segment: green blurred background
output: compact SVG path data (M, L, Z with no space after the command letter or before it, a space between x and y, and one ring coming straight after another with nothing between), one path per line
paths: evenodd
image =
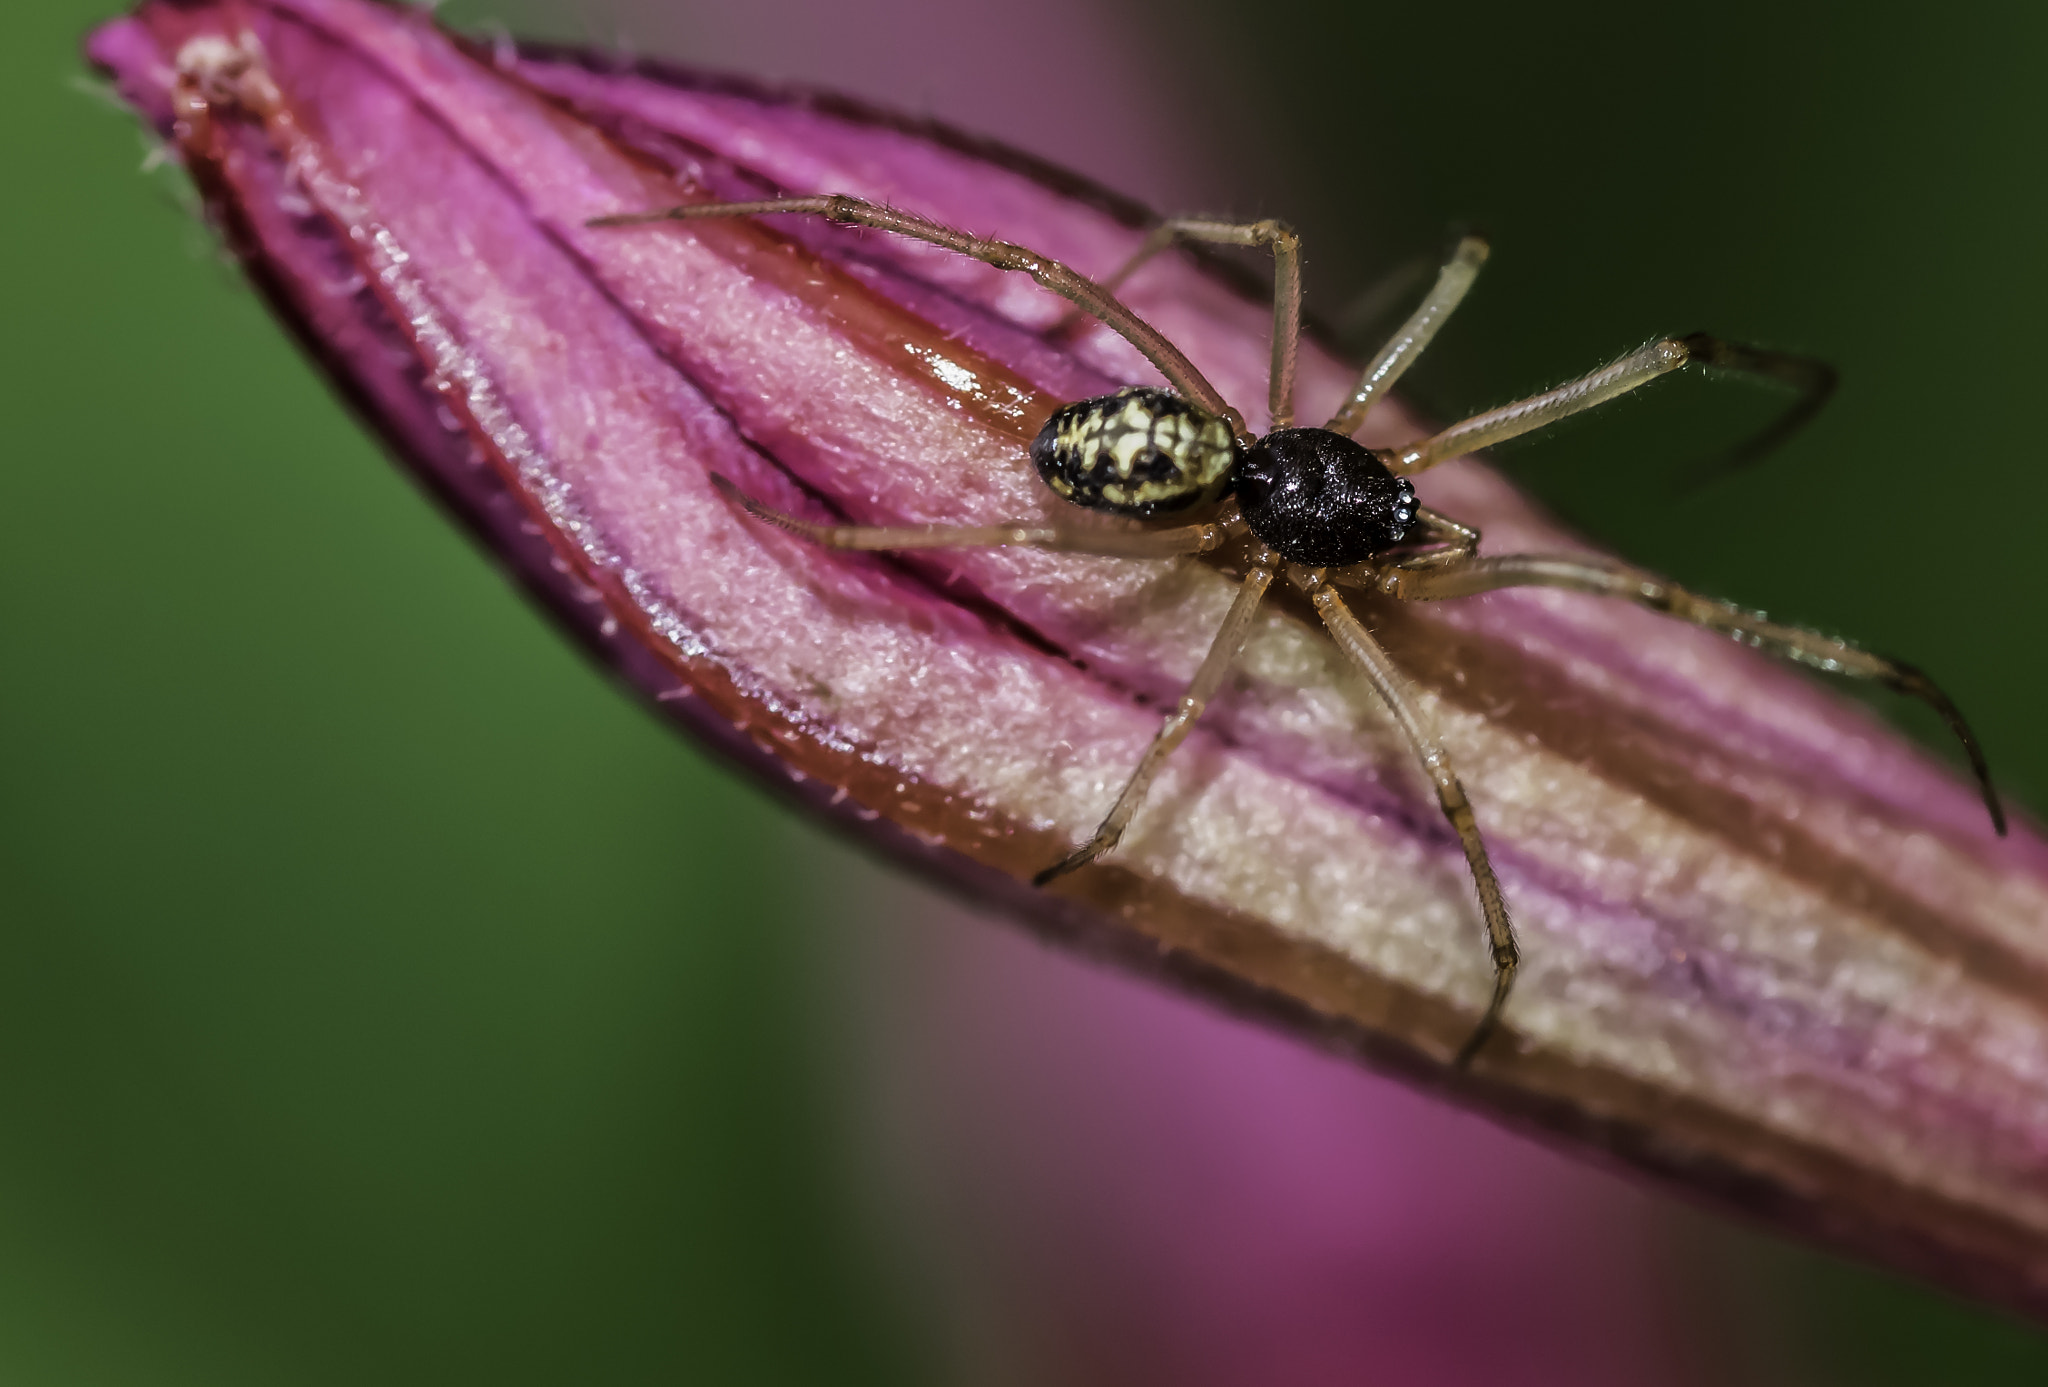
M365 441L219 258L164 174L144 177L133 123L73 87L76 40L103 7L46 0L15 14L0 59L7 257L0 609L0 1382L922 1381L936 1372L918 1308L878 1275L833 1118L829 962L851 929L812 907L863 866L681 743L589 669ZM1031 103L1074 100L1045 66L982 79L948 47L957 7L867 24L854 9L787 32L788 54L764 61L731 13L529 3L444 11L540 31L766 66L981 125L1154 198L1291 218L1311 238L1311 299L1325 312L1463 219L1491 232L1497 255L1482 289L1414 378L1417 398L1445 414L1549 383L1662 331L1706 328L1826 355L1848 382L1824 422L1756 476L1674 499L1678 465L1765 416L1772 398L1688 382L1505 459L1559 513L1627 553L1717 593L1859 636L1935 670L1971 715L2015 800L2043 804L2048 738L2034 714L2048 611L2048 473L2034 461L2048 274L2041 256L2044 9L2016 5L1963 18L1905 7L1576 7L1568 18L1497 0L1452 7L1141 1L1103 22L1068 0L1023 51L1093 43L1147 71L1181 161L1152 182L1032 138ZM1698 1230L1696 1249L1738 1316L1767 1290L1788 1373L1814 1382L2015 1384L2048 1381L2048 1345L2031 1330L1874 1274L1733 1232ZM884 89L864 54L909 42L926 78Z

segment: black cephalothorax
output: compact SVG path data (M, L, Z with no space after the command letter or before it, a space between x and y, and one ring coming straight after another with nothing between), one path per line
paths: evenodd
M1278 429L1257 440L1238 468L1234 489L1241 512L1253 535L1291 562L1310 567L1336 567L1361 563L1398 546L1407 536L1417 517L1416 493L1408 479L1394 476L1376 455L1351 439L1325 428Z
M1746 460L1803 424L1833 389L1834 373L1822 363L1697 335L1659 339L1586 376L1379 453L1352 441L1367 413L1413 363L1469 289L1488 250L1478 237L1461 240L1424 301L1362 372L1342 406L1322 428L1295 427L1292 409L1301 302L1299 240L1282 224L1179 219L1160 224L1120 269L1099 283L1026 248L984 238L853 197L838 195L695 204L602 218L591 225L622 226L702 218L802 214L909 236L1033 278L1073 307L1047 334L1056 341L1083 314L1102 322L1142 352L1172 388L1134 387L1056 409L1029 450L1049 490L1079 507L1143 522L1171 516L1181 524L1137 528L1026 519L968 527L815 525L772 512L717 477L720 490L755 517L834 548L885 550L1005 545L1155 559L1212 552L1232 543L1242 569L1237 595L1199 670L1092 837L1035 879L1039 885L1084 866L1117 846L1165 759L1185 737L1246 643L1263 598L1282 575L1309 600L1337 645L1385 703L1416 754L1474 880L1494 969L1493 994L1453 1063L1468 1064L1501 1020L1520 959L1506 903L1472 807L1422 704L1338 591L1360 586L1400 600L1450 599L1516 586L1548 586L1628 600L1822 669L1879 682L1930 702L1962 741L1997 832L2005 833L2004 815L1979 746L1953 704L1919 671L1847 643L1696 594L1619 562L1581 556L1478 556L1479 533L1419 504L1409 476L1588 409L1693 363L1793 384L1805 393L1777 424L1737 452ZM1181 239L1271 249L1276 267L1269 433L1252 438L1241 417L1173 344L1115 297L1115 289L1144 262Z

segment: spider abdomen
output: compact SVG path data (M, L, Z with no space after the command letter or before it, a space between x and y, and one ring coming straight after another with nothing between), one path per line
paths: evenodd
M1235 487L1242 515L1256 537L1291 562L1310 567L1331 567L1361 562L1401 542L1415 518L1417 502L1410 482L1394 476L1370 450L1342 435L1322 428L1289 428L1268 433L1249 450L1238 473Z
M1231 429L1223 421L1170 392L1150 387L1129 387L1114 394L1070 404L1052 413L1031 446L1031 457L1042 479L1058 496L1086 508L1141 518L1218 500L1229 491L1239 451Z

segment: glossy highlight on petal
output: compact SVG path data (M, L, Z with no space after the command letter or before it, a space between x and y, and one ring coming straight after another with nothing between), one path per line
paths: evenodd
M1026 447L1056 406L1157 379L1138 354L1104 331L1048 336L1064 305L1020 277L915 244L800 219L594 229L591 219L701 196L843 191L1017 242L1103 275L1144 239L1143 211L1013 154L838 100L567 52L469 45L413 12L355 0L163 0L97 33L90 54L179 151L222 231L285 322L395 451L596 654L682 726L901 860L1058 935L1190 984L1420 1081L1779 1223L2037 1313L2048 1308L2048 843L2026 822L1998 842L1967 785L1808 679L1714 636L1582 596L1523 592L1362 614L1422 688L1483 821L1523 935L1525 970L1503 1037L1465 1078L1445 1067L1487 994L1489 965L1460 857L1387 720L1301 609L1276 606L1117 856L1043 893L1027 880L1091 829L1229 605L1231 580L1216 568L998 550L856 557L753 523L718 495L713 476L804 519L891 523L1026 521L1056 513ZM1259 427L1269 310L1193 258L1162 258L1125 293ZM1420 500L1485 530L1489 552L1583 547L1469 460L1419 478ZM1342 362L1311 345L1300 363L1304 415L1336 407L1350 381ZM1387 408L1363 441L1381 446L1415 431Z

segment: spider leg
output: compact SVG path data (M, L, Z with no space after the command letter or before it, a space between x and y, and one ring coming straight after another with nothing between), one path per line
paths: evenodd
M1119 269L1098 284L1101 289L1113 294L1142 266L1180 240L1271 249L1275 261L1274 322L1269 387L1271 429L1292 425L1302 297L1300 239L1288 225L1271 219L1250 223L1237 223L1205 218L1172 218L1157 225L1137 251ZM1072 310L1049 330L1048 335L1064 333L1077 319Z
M1723 341L1703 333L1684 338L1661 338L1596 371L1554 389L1468 418L1434 435L1388 451L1381 457L1396 475L1413 475L1448 459L1500 443L1601 405L1690 364L1793 382L1808 381L1807 393L1772 426L1736 451L1747 461L1781 442L1815 415L1833 388L1833 371L1820 363Z
M1243 528L1234 518L1161 530L1120 530L1102 526L1066 526L1024 521L988 526L879 526L835 525L810 522L776 512L748 496L726 477L713 473L710 479L722 495L754 518L800 536L823 547L863 551L1016 546L1063 552L1134 558L1164 558L1214 551Z
M1415 702L1408 681L1326 580L1325 571L1288 567L1289 580L1308 595L1333 638L1384 701L1417 754L1435 790L1441 810L1457 835L1478 894L1495 968L1494 989L1485 1013L1454 1058L1454 1067L1466 1067L1498 1027L1516 975L1519 954L1508 910L1472 809L1447 753L1442 749L1428 720Z
M706 201L657 210L592 218L586 225L598 228L638 226L670 221L784 214L813 215L841 225L869 227L923 241L1007 270L1025 274L1117 332L1147 357L1179 394L1243 432L1242 420L1191 362L1158 331L1101 287L1062 263L1011 243L981 237L910 214L843 194L728 202Z
M1249 635L1253 618L1274 577L1280 558L1261 546L1212 645L1173 713L1169 715L1094 835L1073 853L1034 877L1034 885L1042 886L1081 867L1117 846L1167 757L1185 739L1208 702L1218 690Z
M1343 406L1324 427L1345 436L1355 435L1370 409L1414 363L1470 289L1489 253L1488 243L1479 236L1466 236L1460 240L1427 297L1364 370Z
M1870 680L1930 704L1962 744L1997 834L2006 835L2007 819L1980 746L1957 706L1917 667L1871 653L1846 640L1768 619L1763 613L1698 595L1642 570L1614 561L1592 558L1514 555L1473 559L1427 570L1395 565L1381 570L1379 589L1405 601L1461 597L1516 586L1553 587L1619 598L1718 632L1778 656L1832 673Z

